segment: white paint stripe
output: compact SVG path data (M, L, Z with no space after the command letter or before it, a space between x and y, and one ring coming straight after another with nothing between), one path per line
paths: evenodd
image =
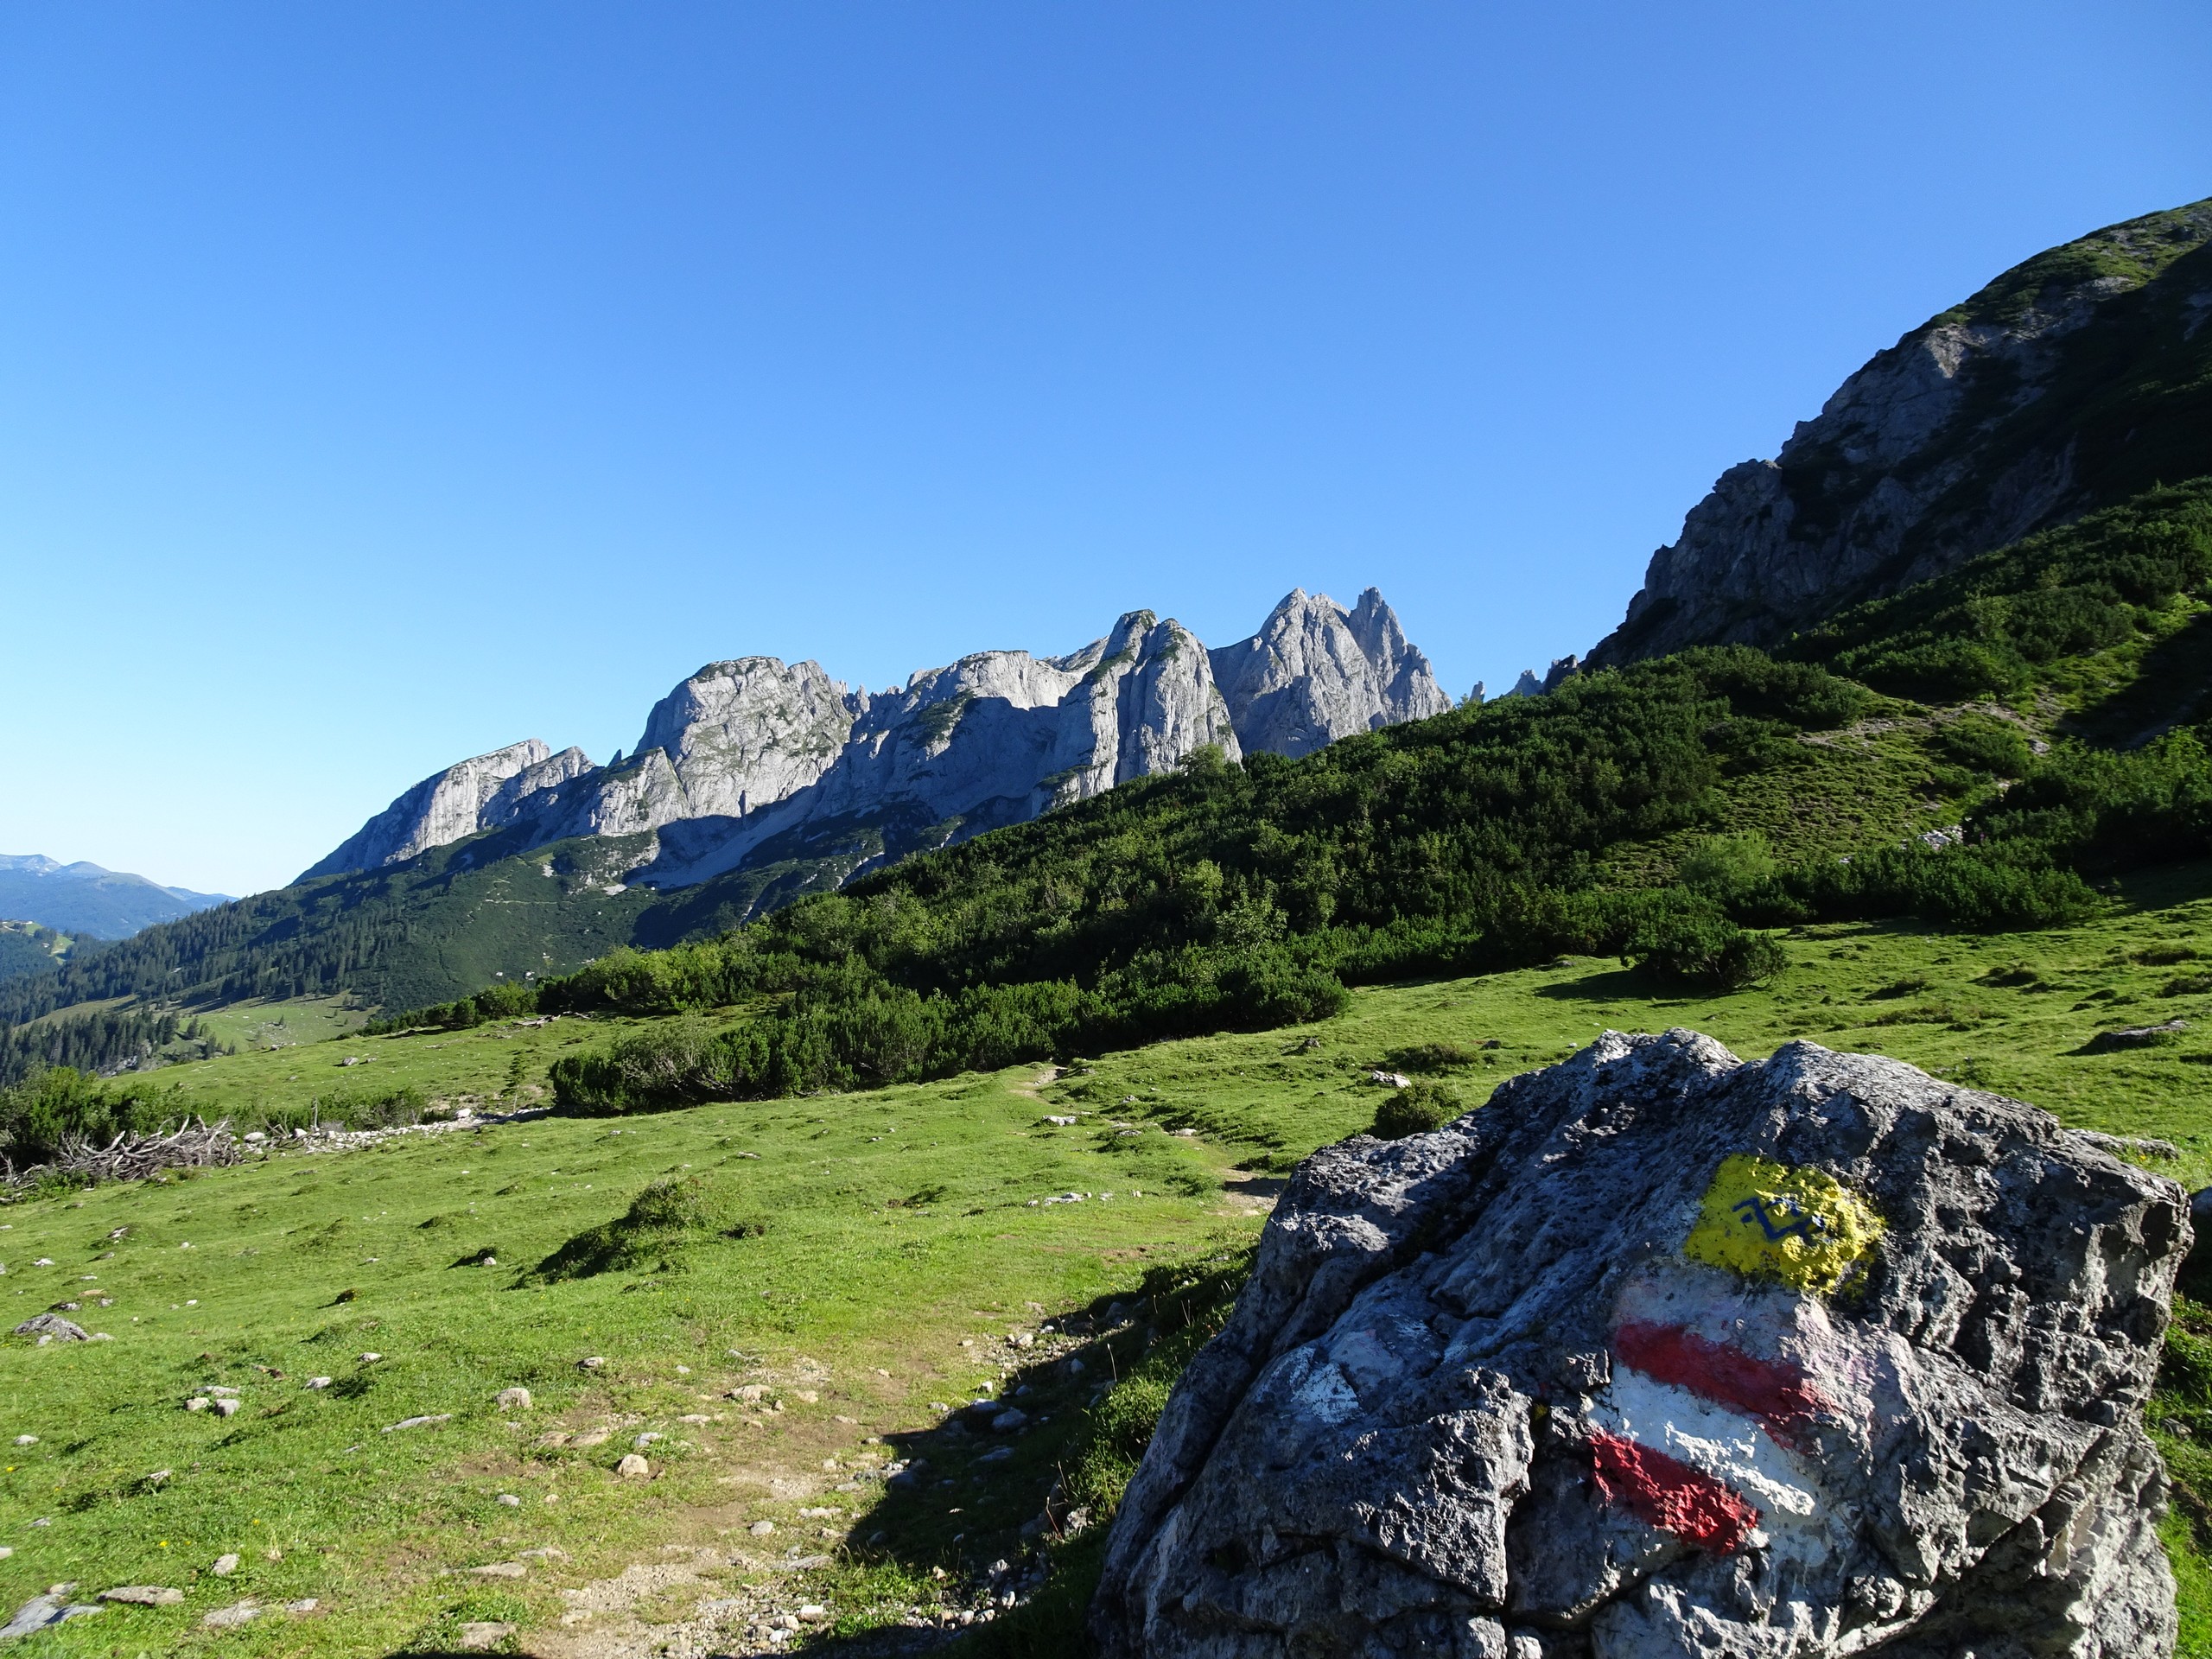
M1616 1365L1611 1386L1589 1413L1592 1425L1672 1456L1730 1486L1758 1503L1769 1526L1791 1518L1811 1521L1821 1507L1817 1491L1794 1459L1756 1421L1720 1408L1680 1388L1656 1381L1624 1365Z

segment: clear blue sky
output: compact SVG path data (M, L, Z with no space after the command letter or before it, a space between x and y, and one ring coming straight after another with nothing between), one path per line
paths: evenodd
M2175 3L1640 3L408 4L15 5L0 11L0 692L9 742L0 851L89 859L173 884L241 892L283 883L420 775L525 734L606 754L634 742L650 703L703 661L756 652L804 658L875 687L987 645L1069 650L1138 606L1179 617L1211 644L1247 634L1285 590L1383 588L1453 692L1588 645L1617 620L1648 558L1725 466L1768 454L1866 356L2020 257L2107 222L2212 193L2212 8Z

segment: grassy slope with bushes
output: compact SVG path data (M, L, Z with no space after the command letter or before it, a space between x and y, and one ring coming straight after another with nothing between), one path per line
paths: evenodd
M1525 963L1562 949L1619 951L1715 982L1754 978L1771 964L1741 925L1909 912L1966 926L2015 925L2087 913L2086 874L2202 846L2202 742L2191 724L2212 684L2212 486L2165 489L1977 560L1955 575L1845 614L1775 659L1745 649L1708 650L1570 680L1558 690L1344 741L1296 762L1262 753L1236 767L1211 756L1039 820L906 861L836 895L810 898L669 965L645 1002L625 1000L645 976L575 980L560 1003L642 1009L776 998L752 1046L715 1058L698 1089L724 1094L879 1082L1083 1047L1279 1022L1325 1012L1341 984ZM516 859L495 835L456 845L396 870L309 883L159 928L48 976L0 983L0 1020L101 1000L161 998L184 1006L354 990L389 1008L492 982L495 961L553 974L623 940L728 913L714 883L672 898L601 890L613 848L582 843ZM1779 869L1765 890L1726 894L1674 879L1699 838L1752 827L1763 833ZM1974 832L1962 856L1896 850L1909 834L1962 821ZM591 1088L618 1109L626 1088L613 1074ZM2097 747L2165 728L2140 752ZM0 1051L0 1078L22 1073L29 1058Z
M1344 1013L1306 1027L1179 1040L1103 1055L1050 1082L1034 1067L809 1099L720 1103L613 1121L553 1118L409 1137L346 1155L288 1156L165 1185L50 1193L0 1209L0 1291L27 1312L67 1300L111 1344L0 1347L1 1433L39 1435L0 1471L0 1601L60 1581L171 1583L188 1594L179 1608L117 1609L45 1637L52 1653L328 1654L450 1649L470 1618L558 1632L571 1588L607 1608L620 1575L711 1548L716 1564L592 1628L671 1630L710 1599L785 1609L820 1600L848 1635L919 1606L969 1605L1052 1485L1103 1511L1179 1363L1217 1314L1274 1178L1314 1147L1369 1126L1387 1096L1366 1075L1391 1068L1474 1103L1506 1075L1562 1057L1603 1029L1693 1025L1754 1056L1796 1036L1897 1057L2045 1104L2080 1126L2175 1140L2183 1157L2152 1166L2197 1186L2212 1167L2212 865L2127 878L2109 913L2064 928L1965 938L1916 924L1812 924L1783 938L1791 964L1764 985L1726 994L1675 986L1604 958L1356 990ZM427 1105L528 1103L560 1058L682 1018L499 1021L240 1054L105 1085L125 1092L158 1081L175 1109L283 1123L340 1094L414 1090ZM1037 1608L988 1632L988 1647L1063 1657L1091 1561L1078 1537ZM2192 1655L2209 1651L2201 1483L2186 1485L2169 1533L2183 1573ZM1032 1429L1004 1441L947 1427L964 1400L1028 1384ZM319 1598L317 1614L206 1632L200 1617L239 1599ZM2169 1045L2101 1053L2098 1033L2181 1016L2190 1027ZM2202 1390L2177 1371L2153 1415L2189 1430ZM228 1422L180 1408L210 1383L239 1388L246 1405ZM867 1471L913 1455L931 1466L917 1490L885 1489ZM657 1479L625 1482L612 1467L644 1433ZM1051 1320L1070 1330L1034 1351L1005 1343ZM523 1579L478 1580L467 1568L521 1560ZM519 1421L493 1396L519 1383L535 1400ZM2161 1427L2186 1484L2194 1441ZM779 1564L792 1547L830 1560L796 1573ZM246 1557L235 1580L207 1572L227 1550ZM446 1421L385 1434L391 1423L451 1412Z

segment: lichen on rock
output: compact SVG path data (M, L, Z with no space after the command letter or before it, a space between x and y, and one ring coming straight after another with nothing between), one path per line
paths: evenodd
M1503 1659L1724 1655L1797 1659L1847 1653L2123 1656L2171 1650L2173 1585L2156 1535L2165 1473L2140 1424L2190 1222L2182 1189L2076 1138L2034 1107L1943 1084L1898 1062L1791 1043L1765 1062L1744 1063L1709 1039L1680 1029L1661 1037L1609 1034L1566 1063L1509 1081L1484 1107L1433 1133L1387 1142L1360 1135L1309 1158L1280 1202L1232 1321L1185 1371L1118 1514L1092 1618L1103 1652L1118 1659L1426 1651Z

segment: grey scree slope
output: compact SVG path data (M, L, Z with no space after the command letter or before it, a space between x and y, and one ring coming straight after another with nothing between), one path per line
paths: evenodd
M1609 1034L1565 1063L1505 1083L1484 1108L1435 1133L1389 1143L1359 1135L1307 1159L1280 1202L1233 1317L1179 1382L1114 1525L1092 1627L1112 1659L1421 1653L1512 1659L1643 1656L2151 1656L2171 1651L2174 1586L2155 1534L2165 1473L2140 1424L2189 1227L2183 1190L2092 1147L2031 1106L1944 1084L1902 1063L1794 1043L1758 1064L1679 1028L1661 1037ZM1745 1154L1790 1167L1879 1221L1879 1236L1825 1294L1692 1261L1684 1246L1726 1196L1725 1160ZM1734 1220L1768 1227L1820 1211L1783 1199Z

